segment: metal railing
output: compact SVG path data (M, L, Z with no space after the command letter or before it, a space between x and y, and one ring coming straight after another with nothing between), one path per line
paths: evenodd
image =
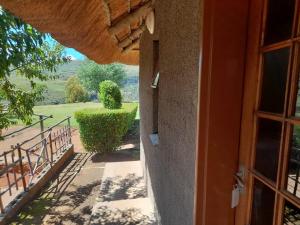
M23 142L11 147L11 150L3 152L0 156L0 212L4 214L4 209L3 196L6 200L10 195L10 199L13 200L14 194L19 192L20 186L25 192L33 183L34 179L38 177L43 169L48 166L52 167L55 155L60 154L72 144L71 137L70 117L68 117L45 130L41 128L41 132L35 135L29 139Z
M35 126L35 125L40 124L40 129L42 133L44 130L44 121L50 118L54 118L53 117L52 115L48 116L39 114L32 114L35 116L39 117L39 120L38 121L31 124L15 131L9 133L2 136L1 136L4 140L17 134L23 131Z

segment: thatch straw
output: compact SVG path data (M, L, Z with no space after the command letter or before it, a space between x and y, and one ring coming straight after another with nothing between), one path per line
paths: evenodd
M64 45L75 49L84 54L89 58L94 60L99 63L103 63L120 62L128 64L138 64L139 52L138 41L142 32L138 29L143 25L146 14L150 11L152 6L149 0L91 0L87 1L69 0L0 0L0 5L36 28L40 31L50 33L52 37ZM113 31L115 32L108 32L108 30Z

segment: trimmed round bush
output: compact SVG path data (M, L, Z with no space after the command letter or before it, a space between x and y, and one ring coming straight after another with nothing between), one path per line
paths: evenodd
M79 124L80 137L86 150L90 152L97 152L101 153L114 151L121 144L122 138L132 126L134 122L137 110L137 103L127 103L122 105L122 109L107 109L103 108L97 109L85 109L75 112L75 118Z
M112 81L108 80L101 82L99 86L99 96L100 100L103 104L105 108L112 109L118 109L122 107L122 97L120 89L118 85Z

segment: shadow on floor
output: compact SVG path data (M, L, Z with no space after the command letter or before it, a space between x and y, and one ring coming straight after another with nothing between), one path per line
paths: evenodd
M156 224L154 219L152 219L148 216L143 215L141 211L138 209L132 208L123 210L117 209L112 209L106 206L101 206L103 207L98 208L97 212L92 216L90 225L152 225Z
M77 206L81 208L80 206L87 198L91 193L93 189L101 184L100 180L80 185L74 185L74 181L76 177L85 166L93 154L87 153L76 153L70 161L66 162L66 166L52 182L41 192L39 196L26 207L22 211L18 216L18 218L11 224L61 224L61 220L68 220L77 224L84 224L82 223L83 218L87 211L85 206L84 210L74 210ZM64 211L72 208L75 213L65 215Z
M128 174L124 179L120 176L110 177L104 180L102 185L101 188L99 198L103 201L112 201L129 199L142 198L146 197L146 189L143 183L143 178L135 175L136 174Z

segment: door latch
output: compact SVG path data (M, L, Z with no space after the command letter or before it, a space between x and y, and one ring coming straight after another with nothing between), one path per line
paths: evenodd
M235 181L236 179L236 184L233 186L232 195L231 207L234 208L238 206L239 202L240 194L244 193L245 189L245 182L244 184L245 176L245 168L242 166L240 166L240 168L238 172L234 175Z
M235 181L236 179L236 184L239 189L240 193L244 193L245 185L245 168L242 166L240 166L240 168L238 172L234 175Z

